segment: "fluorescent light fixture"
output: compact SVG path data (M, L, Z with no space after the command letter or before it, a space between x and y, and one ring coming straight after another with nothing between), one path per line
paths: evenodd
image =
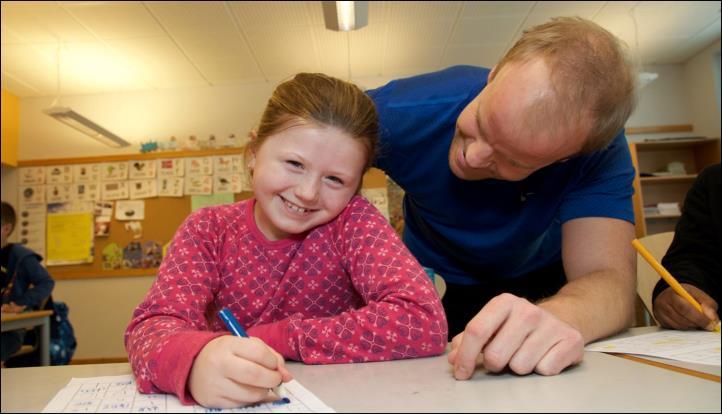
M43 110L44 113L69 126L93 138L106 145L117 148L125 147L130 145L130 143L92 121L79 114L69 107L53 106Z
M639 86L640 89L651 83L659 77L658 73L650 72L641 72L638 74Z
M339 31L349 31L362 28L368 24L368 1L322 1L322 5L324 14L325 27L330 30Z

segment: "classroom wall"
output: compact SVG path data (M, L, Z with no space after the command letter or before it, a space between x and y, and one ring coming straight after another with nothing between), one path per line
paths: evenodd
M720 108L715 93L714 77L720 74L715 74L713 60L719 58L721 41L717 41L684 64L682 71L683 82L685 86L686 103L689 108L691 122L694 126L695 132L700 135L712 137L720 137ZM720 82L719 76L716 81L718 86Z
M53 292L53 299L67 303L69 310L69 319L73 326L78 344L73 360L119 358L127 357L123 341L123 334L131 318L133 310L142 301L156 276L143 276L141 277L119 277L96 279L57 280Z
M210 134L245 133L256 123L274 86L269 83L216 87L65 97L61 98L63 105L68 105L122 136L160 138L175 135L179 137L194 134L202 138ZM141 301L153 280L153 276L141 277L65 280L58 281L53 296L70 306L70 319L75 328L79 343L75 360L126 357L122 337L133 310ZM21 127L19 150L19 160L103 155L138 152L137 146L121 151L98 144L84 136L76 137L73 130L41 113L41 109L49 105L53 99L48 98L22 99ZM688 102L698 98L688 96L686 83L696 76L697 64L693 60L687 65L667 65L647 66L645 70L659 72L659 78L642 90L639 106L628 122L628 126L642 126L695 123L698 115L691 115L693 106ZM2 200L16 200L17 174L14 168L3 166L2 177ZM371 88L385 84L389 78L355 79L362 87ZM713 80L707 76L693 79L703 87L706 81L711 89Z

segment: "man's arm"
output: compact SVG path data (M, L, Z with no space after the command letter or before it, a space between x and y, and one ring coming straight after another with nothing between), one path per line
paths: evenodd
M550 312L558 318L576 328L582 335L585 343L614 334L628 327L633 323L636 288L636 254L631 245L634 235L634 226L629 222L617 219L596 217L590 217L571 220L562 225L562 258L568 282L557 294L538 305Z
M623 220L604 218L581 218L568 221L562 227L562 254L568 282L557 294L538 304L531 304L526 300L510 294L503 294L491 299L468 324L464 332L453 338L448 359L454 366L454 375L458 380L472 377L480 352L486 369L497 373L507 367L518 374L527 374L533 371L543 375L555 375L567 367L581 362L585 343L612 334L630 326L634 312L635 279L636 256L631 246L634 230L633 225Z

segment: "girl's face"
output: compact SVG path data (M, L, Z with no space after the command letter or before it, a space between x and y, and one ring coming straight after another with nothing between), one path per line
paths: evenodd
M294 234L302 233L332 220L344 209L359 187L367 155L363 144L338 128L310 123L292 126L268 137L258 149L252 153L249 165L253 172L253 187L256 200L254 215L258 227L269 241L284 239Z

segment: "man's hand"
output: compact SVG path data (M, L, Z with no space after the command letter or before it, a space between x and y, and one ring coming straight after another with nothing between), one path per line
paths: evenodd
M454 375L457 380L465 380L471 378L475 370L477 357L482 353L484 367L491 372L499 372L508 366L513 372L523 375L533 372L543 375L556 375L568 366L581 362L584 350L584 341L581 333L568 324L560 320L550 313L520 297L506 293L493 298L482 309L467 325L465 331L453 338L448 360L454 367Z
M687 301L679 295L670 287L666 289L655 298L653 305L653 310L654 316L660 323L663 327L682 330L699 329L713 330L719 321L717 312L719 304L702 290L691 284L681 283L684 288L693 298L699 302L702 307L704 314L700 312Z
M19 313L23 312L26 308L26 306L24 305L18 305L13 302L9 302L11 303L3 304L1 307L1 311L4 313Z

